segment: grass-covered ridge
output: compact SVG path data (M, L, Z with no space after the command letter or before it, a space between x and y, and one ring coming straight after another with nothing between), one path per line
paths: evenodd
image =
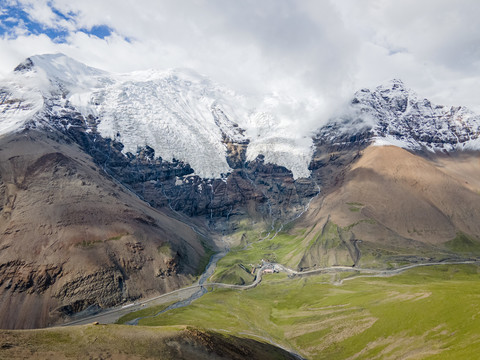
M117 325L89 325L83 326L17 331L0 330L0 359L117 359L121 360L134 359L189 360L193 359L204 360L215 358L224 358L241 360L246 358L263 359L295 359L292 355L285 351L260 340L185 326L147 328Z
M445 246L449 249L455 252L463 254L467 254L480 255L480 241L476 238L462 232L458 232L455 238L445 243Z
M261 285L248 291L216 290L197 300L188 307L174 310L157 317L141 320L140 325L168 325L185 324L226 330L233 334L240 333L267 338L286 347L291 347L311 359L346 359L421 358L444 359L475 358L480 348L480 338L478 334L480 323L478 312L480 288L480 268L475 265L444 265L412 269L398 276L383 278L358 278L343 282L341 286L331 284L336 275L325 275L291 279L282 274L266 276Z
M210 279L211 282L225 283L229 284L242 285L247 285L252 283L254 279L254 276L252 272L252 267L250 266L247 267L240 263L236 263L228 267L224 267L217 271L215 273Z

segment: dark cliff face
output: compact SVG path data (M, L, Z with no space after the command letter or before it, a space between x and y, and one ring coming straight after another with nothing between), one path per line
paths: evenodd
M335 123L322 127L313 139L314 143L314 153L311 161L309 167L312 173L312 178L322 187L322 195L325 196L330 190L335 188L342 183L344 177L350 166L361 156L361 152L371 143L372 134L370 129L366 128L348 133L342 132L340 125Z
M157 157L153 149L147 146L138 149L136 153L122 153L123 145L119 141L101 137L95 130L96 119L89 117L86 122L82 114L70 110L62 116L50 116L46 121L61 131L93 158L96 163L106 172L152 206L158 208L167 207L190 216L201 216L208 220L229 220L235 216L255 215L267 219L288 219L293 218L304 209L310 198L318 194L318 187L313 178L294 180L291 171L283 167L264 162L263 156L259 156L255 161L246 161L246 149L249 142L237 143L225 136L224 142L227 148L227 160L233 170L222 179L204 179L192 174L194 170L186 163L176 160L169 162Z

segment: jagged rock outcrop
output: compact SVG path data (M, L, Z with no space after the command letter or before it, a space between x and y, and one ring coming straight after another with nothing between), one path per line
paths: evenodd
M253 201L260 216L290 218L303 209L309 199L317 194L318 188L312 179L293 179L292 173L286 168L272 164L266 164L261 155L254 161L245 161L245 151L246 143L228 143L231 149L229 160L236 168L223 179L204 179L194 174L190 165L174 159L171 163L155 156L155 151L149 146L139 148L136 154L128 153L122 154L123 146L120 140L104 138L88 128L80 113L67 113L60 117L51 115L48 122L64 133L73 141L77 143L107 172L151 205L158 208L167 207L191 216L204 216L208 219L228 218L238 215L246 214L246 207L249 202Z
M0 264L0 286L14 294L25 292L28 294L34 294L32 293L42 294L62 276L62 265L52 264L36 266L32 263L28 264L20 259L16 259L5 263Z
M414 151L420 151L424 149L431 151L441 151L472 150L479 149L480 125L480 117L465 107L448 107L441 105L436 105L425 99L421 99L411 90L407 89L401 80L392 80L392 81L373 90L363 89L357 92L351 103L350 107L346 108L343 114L331 120L327 126L320 130L320 134L328 135L335 143L341 143L345 135L354 136L360 136L363 142L366 134L377 144L388 144ZM328 130L335 130L335 134Z

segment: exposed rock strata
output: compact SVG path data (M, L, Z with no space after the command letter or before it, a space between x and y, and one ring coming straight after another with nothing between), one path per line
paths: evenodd
M34 130L28 130L22 133L3 138L0 142L0 297L0 327L17 328L42 327L83 310L113 306L145 296L163 293L189 283L194 275L201 271L198 267L205 251L196 233L187 225L173 218L168 208L162 213L152 208L114 181L70 140L57 132L42 133Z
M267 218L292 218L299 212L303 210L309 199L318 193L318 188L312 179L293 179L292 173L284 167L265 163L262 156L251 162L245 162L247 142L238 143L225 136L224 140L228 150L228 160L234 170L223 179L204 179L192 174L193 170L188 164L175 160L168 162L156 156L154 150L147 146L138 149L136 154L122 154L123 146L120 141L101 137L86 124L95 123L94 119L84 119L80 113L66 112L64 117L52 116L48 121L63 132L92 156L96 163L117 180L128 187L151 205L158 208L167 207L190 216L203 216L210 219L228 218L238 215L245 215L250 202L254 203L255 212Z

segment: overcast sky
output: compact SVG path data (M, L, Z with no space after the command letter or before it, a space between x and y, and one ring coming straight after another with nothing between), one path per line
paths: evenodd
M373 87L394 78L400 78L421 96L446 105L467 105L476 110L480 109L480 3L476 0L183 0L0 0L0 75L5 75L26 57L35 54L62 52L91 66L115 72L123 72L153 68L162 69L184 67L191 68L241 93L261 95L270 94L292 114L303 114L312 121L327 116L333 108L360 88Z

